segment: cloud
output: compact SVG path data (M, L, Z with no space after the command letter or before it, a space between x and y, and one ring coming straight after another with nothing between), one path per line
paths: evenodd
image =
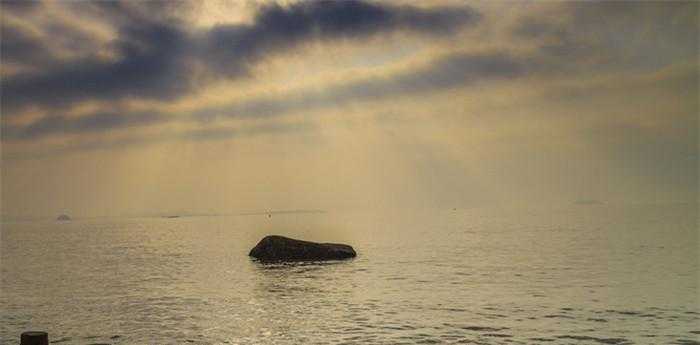
M215 70L230 76L236 76L246 72L249 64L270 53L287 49L302 42L317 39L341 39L365 37L380 33L400 30L432 35L446 35L452 33L457 29L478 20L479 14L468 7L424 9L407 6L397 6L359 1L323 1L304 1L285 7L275 4L261 7L252 25L229 25L216 27L204 35L205 51L208 63L212 64Z
M177 117L208 122L218 118L265 118L281 116L291 112L343 105L355 101L370 101L419 94L427 94L481 82L522 77L542 67L537 62L526 57L517 57L504 52L495 52L479 54L455 53L434 60L421 67L404 71L387 77L365 79L328 87L322 91L302 91L275 97L264 97L200 110L190 114L169 115L157 113L137 113L99 112L91 115L75 118L60 116L46 117L24 127L6 128L3 134L6 140L18 140L35 139L56 134L69 133L94 132L172 121Z
M135 134L109 139L93 139L65 145L53 145L48 148L39 150L10 152L6 150L2 152L2 161L11 161L44 158L97 150L118 150L176 141L196 141L227 140L277 134L308 132L314 129L313 124L306 122L299 123L272 123L243 127L215 127L192 129L176 132L164 132L154 135Z
M12 0L4 0L1 4L2 10L14 13L26 13L30 12L34 10L41 5L41 1L34 1Z
M175 136L179 139L186 140L218 140L231 139L237 137L246 137L267 134L277 134L297 132L308 131L314 128L311 124L307 122L301 123L271 123L259 125L247 128L210 128L191 130Z
M17 75L3 80L2 91L2 105L4 113L10 115L17 109L31 105L38 105L51 107L62 106L85 100L108 100L127 97L152 98L168 99L189 89L192 81L188 74L186 62L182 57L188 43L184 32L173 26L160 23L142 23L141 26L124 27L121 31L121 37L116 43L120 57L115 61L104 61L93 57L69 62L45 72Z
M127 115L117 112L98 112L86 116L76 117L56 116L44 117L24 127L8 126L3 129L2 133L4 140L22 140L35 139L57 134L64 134L107 131L121 128L146 125L156 123L162 123L171 119L165 115L153 112L130 113Z
M54 60L51 53L43 44L42 40L29 32L22 30L3 21L0 24L0 31L1 35L0 44L0 57L3 63L20 63L36 65L42 65L46 66Z
M681 60L696 59L698 48L698 33L697 26L700 10L699 2L660 2L656 1L642 2L570 2L552 3L547 10L521 16L512 28L512 36L517 41L529 41L538 44L539 53L548 58L554 63L573 69L584 70L617 71L623 70L650 71L667 66Z
M218 117L269 117L283 115L289 112L342 105L354 101L380 100L399 96L407 96L424 93L433 93L486 81L517 78L542 68L538 62L527 57L518 57L505 52L477 53L455 53L434 60L424 66L402 72L386 77L372 78L340 84L326 88L322 91L305 91L274 97L260 98L198 111L194 116L200 119L209 121Z
M109 47L116 53L111 59L95 56L82 57L56 65L48 65L36 72L14 75L3 79L2 100L3 114L11 116L27 106L66 107L85 100L115 100L130 98L169 100L195 90L201 81L223 78L238 78L249 74L250 66L258 63L270 54L288 50L310 40L360 38L381 33L407 31L439 36L449 34L460 28L477 20L480 16L469 7L451 7L423 8L357 1L310 1L284 6L274 4L260 7L251 24L220 25L205 31L191 31L183 20L172 16L149 15L148 11L126 2L111 2L92 4L77 3L68 5L95 16L99 16L116 26L118 37ZM46 44L8 26L2 26L2 34L11 36L9 43L3 46L3 56L20 58L41 51L41 46Z

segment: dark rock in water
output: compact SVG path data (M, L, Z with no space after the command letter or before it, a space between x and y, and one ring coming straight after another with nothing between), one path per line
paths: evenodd
M266 236L250 251L249 256L256 258L262 261L307 261L336 260L352 258L356 256L356 253L352 247L344 244L322 243L311 242L293 239L281 236Z
M58 216L56 220L59 221L70 221L71 219L68 215L64 214L62 214Z

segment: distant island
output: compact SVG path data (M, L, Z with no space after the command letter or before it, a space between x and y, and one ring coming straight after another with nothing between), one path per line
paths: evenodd
M68 215L64 214L59 215L56 219L58 221L70 221L71 219Z
M274 214L322 214L328 212L324 210L312 209L299 209L297 210L280 210L262 211L256 212L240 213L239 215L245 216L252 215L266 215L269 217Z

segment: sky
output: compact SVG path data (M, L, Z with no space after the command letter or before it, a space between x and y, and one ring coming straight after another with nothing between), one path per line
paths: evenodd
M208 1L4 1L0 3L1 151L1 205L3 218L53 216L63 213L84 217L171 213L225 213L298 209L335 210L399 208L452 209L511 204L569 205L594 200L604 203L697 203L698 186L698 2L629 2L303 1Z

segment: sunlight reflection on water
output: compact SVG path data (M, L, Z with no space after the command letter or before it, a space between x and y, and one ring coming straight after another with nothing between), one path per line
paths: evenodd
M598 206L555 211L516 212L469 210L380 215L334 213L306 215L215 217L164 219L93 219L66 223L44 222L3 223L2 232L2 293L0 297L0 343L15 344L21 332L28 329L48 330L54 344L255 343L295 344L302 343L454 343L515 344L546 343L625 344L691 343L700 337L698 298L698 233L695 210L685 207L608 209ZM341 262L279 264L263 264L247 258L247 251L267 232L314 240L352 243L359 257Z

